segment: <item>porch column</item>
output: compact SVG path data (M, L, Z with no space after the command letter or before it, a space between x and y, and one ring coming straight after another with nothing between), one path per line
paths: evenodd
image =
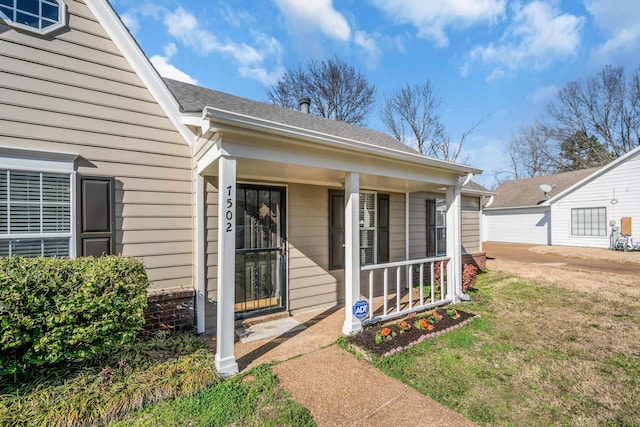
M217 279L217 327L215 365L219 375L224 376L232 375L238 372L238 366L235 359L234 350L234 329L235 273L236 187L236 158L221 156L219 160L218 211L218 256Z
M205 320L206 300L207 299L206 290L206 202L205 180L204 175L196 174L196 190L195 223L196 227L195 238L197 296L196 301L196 313L197 333L204 333L206 330Z
M461 241L461 217L460 212L461 208L460 195L460 189L457 185L446 188L446 201L447 205L446 218L446 225L447 255L451 258L447 265L447 298L455 302L459 302L458 297L462 292L461 280L462 266Z
M352 308L354 304L360 297L360 255L359 232L359 177L358 173L348 173L345 180L345 268L344 272L345 276L345 320L342 331L346 335L356 333L362 330L362 322L353 315Z

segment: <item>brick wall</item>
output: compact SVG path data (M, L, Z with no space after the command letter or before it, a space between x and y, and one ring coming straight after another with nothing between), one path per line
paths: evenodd
M462 261L463 265L465 264L469 264L473 265L478 268L479 271L484 271L486 268L486 255L485 251L480 253L472 254L464 254L462 257Z
M148 304L145 310L145 323L144 328L148 330L160 330L164 329L173 330L192 330L194 327L194 319L195 291L191 290L179 290L181 291L162 292L152 293L148 295Z

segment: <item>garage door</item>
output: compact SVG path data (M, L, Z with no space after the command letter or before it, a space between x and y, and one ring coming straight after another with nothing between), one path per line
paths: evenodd
M545 245L550 244L550 211L547 207L547 209L506 210L493 211L487 210L483 211L484 225L484 231L483 235L485 241L539 244Z

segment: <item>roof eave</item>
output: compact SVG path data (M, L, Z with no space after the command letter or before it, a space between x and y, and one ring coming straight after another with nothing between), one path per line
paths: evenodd
M214 123L213 130L215 130L215 124L236 126L275 135L289 137L327 146L360 152L431 167L461 174L481 174L483 170L469 166L427 157L420 155L375 145L360 141L350 139L315 131L249 116L213 107L204 107L203 112L203 118L207 119Z
M500 207L490 207L484 208L485 211L500 210L518 210L522 209L543 208L548 207L550 206L546 203L542 203L544 204L536 205L522 206Z
M491 196L495 194L494 192L474 189L468 189L464 187L460 191L464 194L470 195L487 196Z

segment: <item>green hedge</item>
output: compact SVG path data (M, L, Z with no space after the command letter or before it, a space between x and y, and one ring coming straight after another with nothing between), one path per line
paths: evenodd
M114 256L99 258L0 258L0 375L24 373L29 367L79 360L111 350L132 339L143 324L148 282L143 264L138 260Z

